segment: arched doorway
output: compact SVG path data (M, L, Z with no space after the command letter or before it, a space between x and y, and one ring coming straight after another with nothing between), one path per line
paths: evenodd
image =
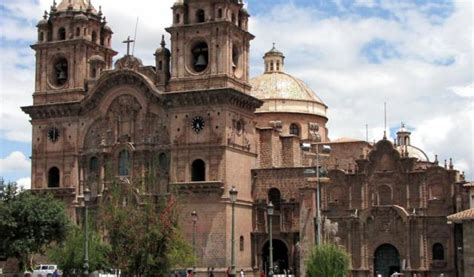
M389 244L383 244L377 248L374 254L374 276L376 277L380 275L384 277L389 276L396 272L400 272L400 256L398 251L393 245Z
M289 267L289 262L288 249L283 241L277 239L273 239L273 256L274 274L284 273L284 270L288 271ZM262 265L265 271L268 272L269 266L269 241L264 244L262 254L262 260L263 264Z

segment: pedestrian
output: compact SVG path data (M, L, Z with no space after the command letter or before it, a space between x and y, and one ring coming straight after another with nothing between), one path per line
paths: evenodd
M228 277L232 276L231 275L231 271L230 267L228 267L226 273Z
M52 277L58 277L57 269L55 269L52 275Z
M242 268L240 271L240 277L245 277L245 274Z
M211 270L209 276L210 277L214 277L214 268L211 268Z
M262 269L260 276L261 277L266 277L265 271L263 270Z

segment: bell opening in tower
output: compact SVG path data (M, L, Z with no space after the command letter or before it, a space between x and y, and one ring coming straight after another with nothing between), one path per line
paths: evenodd
M194 71L198 72L202 72L207 69L208 64L209 52L207 43L203 42L199 42L192 48L193 66Z
M54 63L53 67L52 80L54 85L58 86L62 86L67 82L68 78L68 63L66 59L62 57L58 59Z

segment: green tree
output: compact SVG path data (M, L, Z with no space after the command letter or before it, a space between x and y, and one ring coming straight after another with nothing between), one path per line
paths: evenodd
M82 228L78 226L75 226L70 229L64 242L60 244L53 245L48 251L48 258L58 264L58 267L62 269L63 273L67 276L72 276L76 275L80 272L82 272L84 255L84 233ZM105 270L110 268L107 258L110 251L110 246L102 241L99 234L91 228L88 233L89 233L89 268L90 272L98 270Z
M335 277L344 277L348 276L349 272L350 258L349 254L341 247L334 244L322 244L322 245L314 247L310 256L306 263L307 276L312 277L324 277L328 276Z
M0 249L8 258L17 258L20 263L20 269L24 270L26 268L29 255L35 253L42 253L46 246L53 242L61 242L65 237L69 224L63 203L54 199L49 195L37 195L29 191L19 191L13 182L8 184L2 184L3 188L3 192L0 196L0 232L1 236Z
M129 182L112 183L101 209L101 219L107 234L107 239L111 246L110 259L113 267L121 269L127 275L164 276L174 267L191 265L193 261L192 249L186 241L181 237L178 224L177 200L171 196L160 199L147 195L140 195Z

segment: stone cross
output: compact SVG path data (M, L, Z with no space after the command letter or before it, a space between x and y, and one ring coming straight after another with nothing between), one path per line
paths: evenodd
M127 44L127 56L130 55L130 44L134 42L134 40L132 40L131 41L130 36L128 36L127 40L126 40L122 42Z

